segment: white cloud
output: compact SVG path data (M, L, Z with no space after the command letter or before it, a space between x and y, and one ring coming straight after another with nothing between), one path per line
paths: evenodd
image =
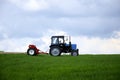
M44 0L9 0L10 2L14 4L20 8L21 8L28 11L34 11L43 10L48 8L48 3Z
M15 39L5 39L0 41L0 50L8 52L25 52L27 48L28 44L30 44L32 41L33 40L29 38L17 39L13 38Z
M78 36L80 37L76 36L78 37L73 37L73 41L75 44L76 42L80 51L80 54L119 54L120 52L120 39L111 38L107 39L103 39L99 38L95 37L97 38L92 37L94 38L89 38L85 36Z
M7 39L8 37L7 33L5 32L7 31L4 26L0 25L0 39Z
M27 47L29 44L33 44L37 45L39 49L46 51L49 47L50 41L50 37L53 35L66 35L70 34L72 38L73 42L77 44L81 54L84 53L120 53L120 33L119 29L120 31L119 25L120 27L119 20L120 22L119 13L120 13L119 0L6 0L10 2L11 3L8 3L3 1L2 6L0 9L2 13L0 16L0 45L0 50L11 51L26 51ZM26 38L26 36L30 37L32 38ZM32 13L28 11L33 11ZM37 12L33 13L35 11L39 11ZM111 38L107 38L111 36Z
M110 11L113 10L114 10L115 13L117 8L118 11L119 9L119 0L98 0L100 1L96 0L9 0L10 2L14 4L20 8L21 8L27 11L33 11L48 10L48 11L50 10L51 12L51 9L54 13L54 10L60 11L65 14L76 15L80 15L84 16L84 15L88 16L88 14L91 15L97 15L95 14L100 15L110 14L114 13Z
M112 38L103 39L98 37L94 37L90 38L86 36L81 36L81 35L79 36L71 36L72 40L73 45L74 44L77 44L77 46L79 50L80 54L119 54L120 52L120 37L118 38L110 37ZM45 32L44 32L42 37L38 38L30 38L14 39L5 39L0 41L0 50L8 51L13 52L26 52L27 49L29 44L35 44L37 47L39 49L46 52L47 51L48 53L51 37L51 36L56 35L69 35L66 32L57 30L49 30ZM116 32L116 35L114 33L114 37L115 36L120 35L120 32Z
M114 31L112 35L111 34L111 38L120 39L120 32L118 31Z
M2 40L0 40L0 51L13 52L26 52L29 44L33 44L37 46L37 48L43 51L48 51L50 43L50 40L52 39L50 39L52 35L65 35L67 34L63 31L55 30L49 30L45 32L42 34L44 35L39 38L6 38Z

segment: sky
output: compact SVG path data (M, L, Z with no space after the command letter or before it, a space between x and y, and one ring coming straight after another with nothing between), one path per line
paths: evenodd
M40 50L47 51L49 50L50 40L51 36L58 35L67 35L71 36L72 40L72 43L75 43L79 49L79 53L82 54L120 54L120 5L119 7L120 0L0 0L0 51L13 52L26 52L27 49L29 44L35 44Z

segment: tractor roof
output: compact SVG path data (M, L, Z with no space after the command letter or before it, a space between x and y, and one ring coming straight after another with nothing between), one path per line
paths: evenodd
M64 38L64 36L53 36L50 38Z

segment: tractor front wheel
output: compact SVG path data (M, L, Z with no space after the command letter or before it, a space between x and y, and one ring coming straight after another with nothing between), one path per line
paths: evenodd
M78 51L72 51L71 56L78 56Z
M60 48L56 47L52 47L50 50L50 55L53 56L60 56L61 54Z
M36 55L36 53L34 49L28 49L27 52L27 54L32 56Z

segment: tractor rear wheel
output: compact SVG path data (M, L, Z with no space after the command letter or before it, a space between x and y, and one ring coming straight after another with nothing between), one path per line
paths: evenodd
M50 50L50 55L53 56L60 56L61 55L61 51L59 47L52 47Z
M72 51L71 56L78 56L78 51Z
M32 56L36 55L36 53L34 49L28 49L27 52L27 54Z

